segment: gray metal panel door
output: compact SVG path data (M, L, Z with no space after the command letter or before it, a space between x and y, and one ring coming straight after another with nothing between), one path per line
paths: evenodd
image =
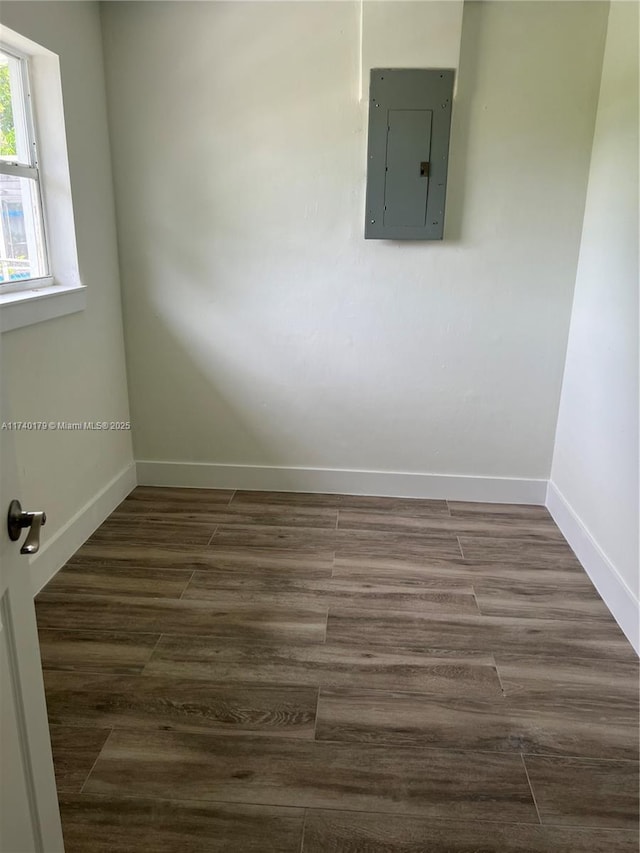
M429 162L431 143L432 110L388 110L387 144L383 222L385 226L399 226L424 227L426 221L429 171L420 165Z
M414 240L442 239L443 231L454 72L448 69L372 69L371 74L369 109L368 161L365 237Z

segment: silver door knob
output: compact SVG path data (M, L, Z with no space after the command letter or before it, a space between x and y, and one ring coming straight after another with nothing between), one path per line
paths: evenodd
M14 499L10 504L7 519L7 526L9 537L12 541L17 541L19 538L23 529L28 528L29 532L20 550L20 554L34 554L39 550L40 542L40 527L46 523L46 515L44 511L30 512L23 511L20 502Z

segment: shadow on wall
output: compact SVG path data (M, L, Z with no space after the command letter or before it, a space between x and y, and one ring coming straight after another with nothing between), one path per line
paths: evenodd
M189 234L180 235L164 217L165 205L159 205L157 218L147 222L147 239L157 248L152 256L137 255L131 280L135 289L136 324L127 331L137 338L136 378L131 387L141 389L143 400L132 392L131 407L136 459L257 465L281 465L284 453L306 449L306 436L294 433L299 418L290 420L291 409L301 411L304 404L296 400L289 383L295 362L313 361L300 328L286 329L287 321L276 314L251 315L243 310L249 291L226 287L224 263L244 264L247 277L254 282L260 278L260 256L246 257L247 247L239 236L211 226L211 194L196 180L189 188ZM144 423L144 449L136 441L136 423ZM283 279L288 280L285 250L280 259ZM218 262L212 263L218 240L221 244ZM311 364L297 365L308 377ZM166 447L175 447L174 456L167 458ZM276 265L275 258L271 260L271 271Z
M344 359L346 327L349 350L366 325L362 316L353 323L357 310L341 281L352 258L354 231L363 229L352 213L364 187L352 186L362 130L361 112L348 86L351 57L345 47L352 34L339 27L301 40L308 5L295 5L286 14L250 27L251 45L230 56L218 81L215 51L194 52L167 75L166 64L152 65L162 48L155 45L152 60L141 70L147 118L151 127L166 125L158 83L189 93L206 78L207 108L162 94L173 107L170 124L149 150L140 172L135 176L134 206L151 200L137 216L144 221L144 244L154 252L143 252L129 233L122 239L129 352L135 335L135 355L130 360L132 422L144 425L143 443L134 434L137 458L166 459L168 446L179 460L253 464L322 464L322 450L312 437L313 431L333 433L329 441L347 443L336 429L343 417L367 429L377 414L373 398L368 406L354 400L353 390L362 380L359 359ZM216 4L216 38L241 45L248 40L241 7ZM328 75L325 69L333 55L337 71ZM290 72L297 62L305 73L300 77ZM264 13L254 7L246 13L254 17ZM175 436L190 437L177 447ZM177 144L183 148L179 162L176 157Z
M235 348L229 349L225 334L220 332L224 316L215 322L216 312L209 310L197 311L198 306L206 302L199 284L210 272L205 263L199 264L197 255L186 248L178 251L172 234L159 222L148 230L157 239L158 252L145 262L138 258L138 270L135 276L135 300L145 308L136 312L137 322L130 323L129 334L137 337L139 343L145 341L131 370L135 370L130 403L135 459L190 462L210 461L220 458L220 446L232 440L241 460L262 459L270 454L251 426L261 405L258 400L251 415L243 409L233 385L229 363L234 361ZM174 290L179 292L179 301L164 288L168 278L172 281ZM142 448L136 425L144 426ZM171 458L167 458L166 447L176 448ZM190 306L190 312L185 312L184 305Z
M480 8L476 9L474 3L464 3L460 56L460 61L457 78L452 121L444 240L451 242L461 242L464 234L465 202L465 193L467 181L468 157L472 136L472 110L475 98L482 45L482 32L483 18Z

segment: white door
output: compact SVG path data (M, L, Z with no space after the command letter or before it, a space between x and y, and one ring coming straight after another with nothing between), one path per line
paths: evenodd
M64 849L53 767L33 599L30 581L28 556L19 553L29 530L24 530L18 541L10 541L7 528L7 515L11 500L20 498L20 485L14 448L14 432L3 428L0 432L0 755L0 853L63 853ZM10 401L5 398L0 384L0 424L11 420ZM29 511L45 509L39 506L22 508Z

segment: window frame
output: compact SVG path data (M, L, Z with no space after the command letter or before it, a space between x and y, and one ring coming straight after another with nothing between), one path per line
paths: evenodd
M30 37L10 28L4 23L0 4L0 41L9 54L26 58L28 64L32 112L37 140L40 187L43 206L42 217L45 222L50 278L26 280L22 283L0 286L0 335L25 327L82 312L89 306L88 288L82 279L78 252L71 176L72 166L68 150L63 90L63 74L59 54Z
M18 61L20 70L22 109L24 117L25 131L29 155L29 163L16 162L15 164L0 157L0 174L34 181L34 195L37 201L38 226L41 240L41 251L46 271L46 275L16 280L12 282L0 282L0 294L17 293L52 286L54 282L48 239L48 232L39 157L38 131L34 115L32 90L30 76L30 56L0 38L0 52Z

